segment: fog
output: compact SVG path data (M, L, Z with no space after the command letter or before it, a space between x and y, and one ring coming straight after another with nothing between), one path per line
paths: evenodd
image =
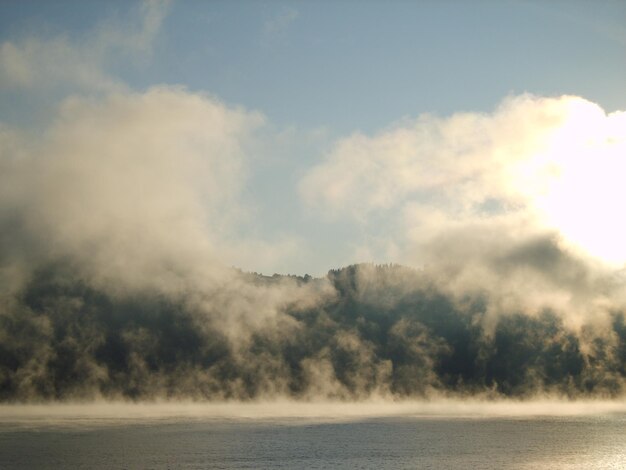
M58 264L39 271L16 297L6 303L2 321L2 400L10 402L93 400L267 400L279 397L301 400L336 400L468 398L476 395L491 399L514 397L527 399L547 394L570 399L613 398L624 395L626 329L622 312L612 312L602 321L572 325L562 313L548 309L534 313L492 301L488 291L467 292L463 298L438 285L438 277L421 270L397 266L358 265L330 272L326 278L266 276L231 270L221 285L211 285L183 296L167 295L158 290L142 290L124 294L96 289Z
M70 96L41 135L4 127L0 132L0 401L11 402L115 400L152 401L163 400L246 401L284 399L345 401L487 397L527 399L547 395L572 399L622 398L625 390L626 337L623 271L581 249L564 227L542 223L536 199L553 176L546 168L563 163L562 152L591 145L602 159L615 158L614 145L622 145L619 114L607 115L595 105L576 97L508 99L490 115L461 114L442 120L426 118L371 138L356 136L340 140L325 160L302 176L303 200L332 216L354 207L358 218L382 209L402 215L399 252L409 265L354 263L318 277L252 273L238 270L236 260L262 250L262 258L297 248L286 239L269 242L242 228L256 217L243 196L258 131L268 120L261 113L227 105L210 95L171 86L155 86L142 92L112 91L100 96ZM596 123L596 134L563 146L563 133L588 121ZM345 170L363 157L362 179ZM516 171L536 182L527 188ZM364 192L363 207L351 200ZM590 156L581 150L574 161Z
M214 420L221 421L271 422L275 424L304 425L326 422L344 422L380 418L475 419L521 418L599 416L626 412L626 405L612 401L585 401L567 402L543 398L527 402L504 400L497 402L473 399L467 400L405 401L371 400L363 403L345 402L296 402L287 400L247 403L236 402L214 403L181 402L141 403L114 402L104 403L70 403L51 405L0 405L0 413L3 418L3 424L22 429L39 428L84 428L138 424L165 423Z

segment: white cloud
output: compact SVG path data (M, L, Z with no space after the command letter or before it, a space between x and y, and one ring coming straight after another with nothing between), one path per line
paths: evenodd
M461 113L444 119L425 115L413 121L400 123L373 136L358 134L340 140L322 163L312 169L301 181L300 190L304 199L324 215L353 217L364 222L375 213L395 211L422 238L435 236L450 223L483 223L514 216L524 220L525 230L558 230L573 246L578 245L601 257L610 258L611 254L599 250L608 240L614 255L618 255L617 239L601 232L612 230L626 236L616 218L616 195L624 192L618 176L626 165L623 156L626 128L623 124L625 113L606 114L597 105L576 97L542 98L525 95L506 99L493 114ZM593 187L584 191L585 183Z
M226 106L214 98L175 87L154 87L143 93L114 93L96 98L71 97L64 102L53 122L38 137L0 128L0 303L19 304L19 293L37 273L52 271L59 282L69 278L113 296L143 293L182 302L189 311L202 316L197 325L212 331L218 330L232 340L233 354L244 350L252 331L268 329L282 335L300 326L295 319L282 314L287 308L308 308L334 295L329 283L316 282L300 286L295 279L287 278L263 282L229 267L245 261L248 268L274 266L285 256L298 256L299 240L288 236L268 242L241 231L241 225L254 225L242 194L249 174L247 148L266 119L258 113Z
M0 46L0 83L6 87L24 88L41 87L47 88L62 85L69 85L78 86L82 88L109 91L124 88L123 84L105 73L102 68L104 59L98 52L94 54L91 48L82 47L73 45L65 38L55 38L47 41L31 38L18 43L6 42Z
M75 258L91 278L104 282L116 279L130 286L154 281L166 283L175 281L182 271L196 276L201 283L204 269L222 261L222 251L235 250L230 244L232 232L244 210L239 201L239 192L247 176L246 163L242 148L249 136L263 121L263 117L256 113L230 108L209 97L174 88L156 87L145 93L117 93L100 100L73 98L64 103L56 120L40 141L29 147L17 145L10 138L0 153L2 200L0 213L4 228L15 215L19 230L13 243L30 243L28 249L15 250L19 253L39 251L40 259Z
M0 45L0 86L16 88L67 86L90 90L109 91L118 91L125 88L124 84L106 72L106 64L114 58L124 57L133 61L150 55L153 42L166 15L168 2L164 1L151 0L142 3L138 17L126 22L112 22L100 24L87 37L80 40L61 36L45 39L32 37L24 38L18 41L6 41Z
M464 113L442 119L426 115L412 121L399 123L372 136L357 134L340 140L322 162L307 173L300 183L301 197L325 217L354 219L374 245L360 246L357 255L367 254L373 259L380 259L380 239L395 247L395 258L387 260L426 267L454 292L481 291L488 293L493 311L522 309L535 313L548 306L571 316L594 313L603 318L605 295L615 299L620 288L611 279L606 268L626 261L626 226L621 219L621 201L626 200L626 191L622 181L626 168L626 112L607 114L597 105L578 97L543 98L526 95L507 99L492 114Z
M523 96L506 100L493 115L470 113L456 114L449 118L441 118L425 115L411 122L403 122L372 136L356 134L339 141L323 163L314 168L303 180L301 186L302 194L309 203L332 212L349 212L355 215L366 215L373 211L391 208L407 199L421 196L425 198L444 197L463 191L468 200L463 201L464 205L479 203L488 197L501 196L509 191L508 181L504 180L505 172L514 170L511 165L520 163L536 154L546 143L552 132L564 119L551 100Z

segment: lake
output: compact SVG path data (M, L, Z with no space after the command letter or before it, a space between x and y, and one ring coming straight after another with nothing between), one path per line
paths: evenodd
M524 405L444 404L424 405L310 405L274 404L269 407L238 405L139 406L135 405L104 406L0 407L0 468L19 469L92 469L111 468L196 469L205 468L226 469L325 468L390 469L414 468L433 469L626 469L626 413L621 404Z

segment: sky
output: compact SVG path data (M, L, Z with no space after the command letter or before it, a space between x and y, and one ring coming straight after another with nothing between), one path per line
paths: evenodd
M21 224L55 255L99 246L99 256L110 260L132 251L138 264L151 262L147 252L165 250L172 258L193 259L200 250L224 264L254 271L321 275L331 268L358 262L395 262L418 267L456 257L469 260L549 234L567 251L620 268L626 260L626 249L621 246L626 230L620 220L626 134L626 3L619 1L268 2L174 1L137 2L7 1L0 3L0 177L2 186L0 214L26 213Z

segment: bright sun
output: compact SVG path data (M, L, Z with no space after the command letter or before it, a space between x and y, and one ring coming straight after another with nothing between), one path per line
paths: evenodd
M531 204L547 226L558 229L567 242L593 256L615 265L623 265L626 261L626 214L623 207L626 202L626 112L617 112L607 115L596 105L580 99L572 99L568 104L568 114L563 124L551 137L547 152L539 157L544 164L553 168L551 181L533 195Z

